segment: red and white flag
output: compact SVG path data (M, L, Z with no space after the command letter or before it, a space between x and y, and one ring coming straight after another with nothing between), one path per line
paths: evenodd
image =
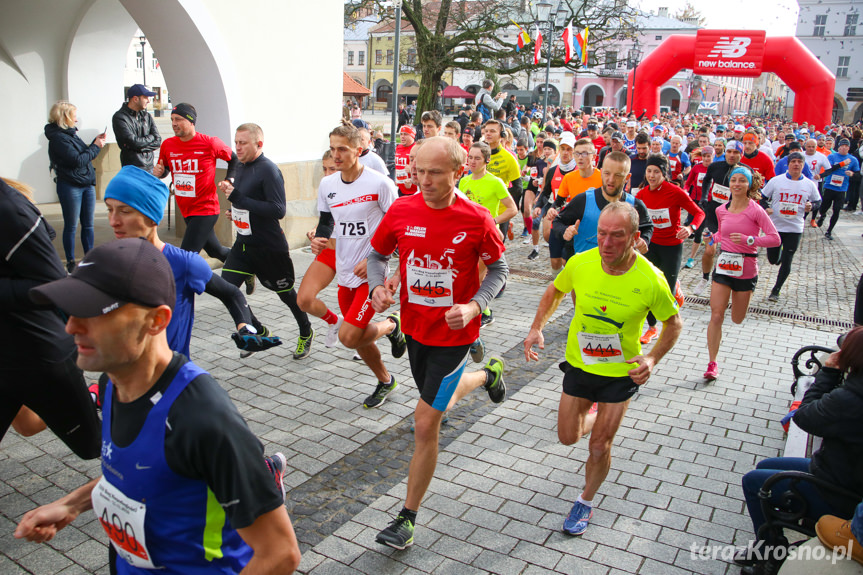
M565 64L569 62L572 58L575 51L574 42L575 38L573 32L572 25L572 21L571 21L564 30L562 36L564 44L565 50Z
M541 31L537 25L535 35L534 63L536 65L539 63L541 50L543 39Z

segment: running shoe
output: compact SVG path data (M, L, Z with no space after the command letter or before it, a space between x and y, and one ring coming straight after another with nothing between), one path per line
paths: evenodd
M470 348L470 352L471 358L474 363L481 363L484 358L485 349L484 344L479 336L476 341L471 344Z
M530 232L525 228L521 234L520 238L529 238L530 236Z
M854 212L853 215L857 215L858 216L863 215L863 210L858 210Z
M718 366L717 362L709 362L707 369L703 375L706 380L711 381L715 380L718 376Z
M594 414L598 412L598 403L594 402L588 412L588 415Z
M377 543L386 545L399 550L403 550L413 544L414 526L410 520L400 514L396 519L391 522L389 526L380 532L376 537Z
M378 407L384 403L388 395L398 387L398 383L392 375L390 383L378 382L374 392L363 402L363 407L367 409Z
M494 316L492 310L487 308L482 312L481 321L481 328L490 325L494 322Z
M825 238L825 239L833 241L832 240L834 239L831 232L829 231L827 231L824 236Z
M492 375L492 380L484 385L493 403L500 403L504 401L506 394L506 387L503 376L505 367L502 359L498 358L492 358L483 370Z
M255 276L250 274L244 279L245 285L245 289L246 295L251 295L254 293L256 285L256 280Z
M539 255L539 248L535 247L527 257L528 259L532 261L536 259Z
M315 333L313 329L307 337L299 336L296 350L293 355L293 359L298 360L303 359L309 356L311 351L311 347Z
M248 350L240 350L240 358L243 359L247 358L252 355L256 351ZM271 337L272 335L269 329L263 326L259 334L262 337Z
M689 257L684 265L684 267L688 269L692 269L694 267L695 263L695 259L690 257L690 259Z
M363 361L362 357L361 356L358 352L355 351L352 357L352 360L355 361Z
M563 532L575 536L580 536L586 531L593 514L592 507L576 501L573 506L568 516L565 520L563 526Z
M514 222L510 221L508 226L507 237L510 241L514 239Z
M679 280L675 283L674 297L678 305L678 307L682 307L684 305L685 301Z
M343 316L337 316L337 322L329 326L327 334L325 340L325 346L328 348L332 348L336 346L339 342L339 338L338 336L340 327L343 322Z
M524 245L528 245L532 243L532 238L529 234L525 236L521 236L525 238L522 243Z
M284 475L286 467L286 458L283 453L278 452L271 456L264 457L264 460L271 474L272 474L277 487L282 495L283 503L286 499L286 487L284 483Z
M648 344L654 340L658 338L658 329L654 326L650 326L645 333L641 336L639 340L641 344Z
M815 218L814 217L811 221L811 224L810 224L812 228L816 228L818 227L818 223L817 223Z
M398 313L393 313L387 317L396 324L391 333L386 336L391 343L392 356L395 358L400 358L406 353L407 346L405 337L400 328L400 317Z
M711 281L708 279L702 278L697 285L693 290L693 295L698 297L702 296L709 286Z
M780 293L778 292L780 291L772 290L769 296L768 297L768 301L773 302L778 302Z
M819 217L817 221L817 227L822 227L824 222L824 218L823 217Z

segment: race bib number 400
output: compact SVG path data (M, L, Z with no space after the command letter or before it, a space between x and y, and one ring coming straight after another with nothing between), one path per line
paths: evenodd
M743 271L744 255L741 253L721 252L717 258L716 269L716 273L726 275L732 277L738 277L742 276Z
M577 336L581 357L585 365L604 363L623 363L625 359L623 355L619 334L595 334L583 332L578 332Z
M453 284L452 271L448 269L430 269L407 265L407 286L410 303L431 307L453 307Z
M146 505L128 497L102 477L96 485L91 495L94 511L117 553L132 566L145 569L156 569L146 544L144 525L146 512Z
M731 195L729 187L720 185L714 182L712 187L711 194L711 200L718 203L726 203L731 199Z
M196 197L196 179L194 174L174 173L174 183L175 195L181 197Z

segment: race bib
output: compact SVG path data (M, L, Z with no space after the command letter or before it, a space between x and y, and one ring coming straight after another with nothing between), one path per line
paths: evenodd
M604 363L622 363L625 361L622 350L619 334L595 334L583 332L577 332L577 338L582 360L585 365Z
M248 210L240 209L232 207L231 212L233 222L239 235L249 236L252 234Z
M452 269L430 269L407 265L407 281L410 303L430 307L453 307L453 284Z
M712 186L711 193L711 200L718 203L726 203L731 199L731 195L729 187L720 185L714 182Z
M738 277L742 276L743 271L744 255L740 253L722 252L717 258L716 269L716 273L726 275L732 277Z
M676 158L668 158L668 167L670 172L674 172L676 170L678 161Z
M698 174L697 179L697 185L700 189L702 187L704 176L707 174L703 172Z
M798 215L799 204L792 202L779 202L779 213L781 217L788 219L796 219Z
M396 169L396 182L400 184L406 183L410 178L410 176L407 169Z
M830 181L829 183L834 186L838 187L842 187L844 180L844 175L836 174L835 173L831 175Z
M117 553L132 566L145 569L156 569L146 544L144 525L147 505L129 498L118 489L102 477L96 485L91 495L94 511Z
M534 180L538 178L538 171L536 167L535 166L530 168L529 177Z
M365 220L359 221L342 221L336 222L335 227L338 234L334 237L347 238L351 238L355 239L368 237L368 230L369 228Z
M194 174L174 173L174 183L175 195L181 197L196 197L196 179Z
M671 221L668 207L661 209L647 209L649 215L655 228L662 229L671 227Z

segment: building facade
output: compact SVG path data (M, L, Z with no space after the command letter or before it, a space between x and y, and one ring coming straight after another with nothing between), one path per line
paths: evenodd
M151 100L149 108L158 113L171 108L170 98L160 64L149 42L141 30L137 29L130 42L126 57L126 63L124 71L124 88L127 92L132 85L140 83L145 85L156 94Z
M848 123L860 121L863 114L863 71L860 67L863 62L860 51L863 47L860 34L863 30L863 20L860 16L863 0L798 0L799 10L796 35L804 44L836 77L834 100L833 121Z

